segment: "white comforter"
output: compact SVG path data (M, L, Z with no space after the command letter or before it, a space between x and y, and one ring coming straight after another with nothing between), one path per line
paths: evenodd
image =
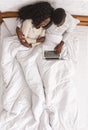
M1 61L2 71L4 86L3 96L2 99L3 99L2 103L3 109L0 115L0 130L76 130L77 128L77 109L75 97L75 87L73 86L72 79L74 72L74 64L76 57L76 50L77 44L76 46L77 41L71 38L68 43L64 48L63 46L63 51L61 56L61 60L48 61L42 58L42 52L43 48L41 45L32 49L27 48L23 46L19 43L18 39L15 35L14 37L10 37L4 40L2 50L2 57ZM64 51L66 55L64 57Z

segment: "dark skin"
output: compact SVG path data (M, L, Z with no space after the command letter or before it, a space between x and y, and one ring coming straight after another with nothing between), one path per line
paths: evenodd
M60 54L62 50L63 44L64 46L64 41L62 41L53 49L57 52L56 53Z
M16 31L17 35L22 45L24 45L26 47L30 47L31 48L32 47L31 42L29 45L27 42L25 39L25 38L22 32L18 26L16 29Z
M36 42L44 42L45 41L45 37L41 37L37 38Z

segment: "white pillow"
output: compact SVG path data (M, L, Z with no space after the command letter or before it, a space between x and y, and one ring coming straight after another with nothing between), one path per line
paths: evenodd
M17 18L6 18L5 20L4 18L4 23L3 23L5 27L8 31L10 34L11 35L15 35L16 33L16 31L17 21L18 23Z

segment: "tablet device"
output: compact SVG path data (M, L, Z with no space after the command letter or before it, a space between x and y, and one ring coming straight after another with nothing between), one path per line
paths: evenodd
M44 58L47 59L59 59L60 55L57 53L56 52L56 51L51 50L53 51L48 50L44 50L43 55Z

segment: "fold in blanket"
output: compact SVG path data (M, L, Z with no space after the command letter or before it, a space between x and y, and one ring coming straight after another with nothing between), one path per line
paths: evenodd
M71 39L65 48L64 51L66 50L68 52L65 59L62 54L62 56L63 60L60 60L48 61L42 58L42 55L43 47L40 45L36 47L31 49L25 47L21 45L17 37L13 36L8 38L4 40L2 50L2 57L1 62L2 70L4 85L5 89L3 93L3 109L0 116L0 130L76 130L77 128L77 114L78 114L76 101L75 96L75 88L73 84L72 78L75 70L74 69L74 62L76 58L76 46L77 41L73 42L74 40L75 39Z

